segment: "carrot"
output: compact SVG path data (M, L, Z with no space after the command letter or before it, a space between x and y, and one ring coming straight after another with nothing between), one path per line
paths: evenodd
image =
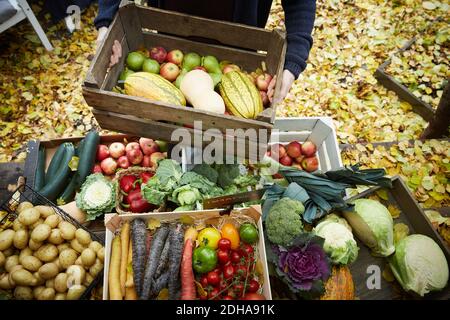
M110 300L122 300L122 296L120 284L120 280L121 248L121 237L117 236L113 240L112 244L111 261L110 260L109 275L108 279L109 281L109 296Z
M125 296L125 286L127 271L127 265L128 259L127 259L129 243L130 235L130 225L128 221L126 221L122 227L121 232L121 255L120 276L120 281L122 296Z
M180 284L180 268L182 256L184 236L182 226L183 225L179 224L175 227L170 230L169 238L170 242L169 255L169 273L170 273L168 286L169 296L169 300L175 300L179 299L180 293L179 294Z
M145 222L141 219L134 219L131 224L131 238L133 245L133 254L132 258L133 274L134 283L137 294L140 295L142 288L143 277L145 268L146 256L146 249L147 227Z
M193 241L192 239L188 237L185 242L184 246L180 272L181 274L181 300L195 300L196 296L196 293L194 279L194 275L192 265Z
M128 288L134 287L133 275L132 262L132 243L130 240L129 245L127 261L127 270L125 287Z

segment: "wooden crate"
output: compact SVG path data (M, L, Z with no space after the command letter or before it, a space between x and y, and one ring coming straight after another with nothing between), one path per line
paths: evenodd
M120 8L118 14L111 25L104 41L93 60L87 74L83 87L83 94L86 101L93 109L93 113L102 128L142 136L147 136L172 141L172 132L184 124L193 125L194 121L202 121L202 131L212 128L220 130L215 136L220 136L228 129L267 129L267 138L263 141L259 139L244 138L246 144L257 143L267 144L275 115L275 106L268 107L255 119L245 119L227 115L223 115L194 109L111 92L117 81L120 73L123 69L127 54L142 47L164 46L167 50L179 49L185 52L196 52L202 55L213 55L222 60L229 60L249 71L256 70L264 60L269 73L277 75L280 80L283 71L286 46L284 34L277 30L273 31L222 21L218 21L127 3ZM112 45L115 39L122 44L123 53L119 63L111 68L108 68ZM281 81L277 82L275 96L279 94ZM239 141L233 136L227 136L225 140ZM193 138L194 130L186 128Z

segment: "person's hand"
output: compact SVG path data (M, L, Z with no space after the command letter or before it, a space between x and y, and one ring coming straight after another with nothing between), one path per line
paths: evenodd
M118 40L114 40L114 42L112 48L112 54L110 58L110 61L109 68L113 67L116 63L117 64L122 56L122 48L120 43Z
M268 95L269 101L270 101L276 104L277 103L283 100L287 95L295 79L294 75L288 70L284 70L282 76L281 88L279 93L275 100L273 100L274 98L274 94L276 82L277 81L276 76L274 76L269 85L268 90Z
M98 33L96 43L97 49L98 49L101 43L104 39L108 30L108 28L106 27L102 27L98 29Z

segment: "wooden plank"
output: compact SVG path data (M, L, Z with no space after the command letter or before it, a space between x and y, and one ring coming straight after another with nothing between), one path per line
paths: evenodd
M117 83L120 74L124 69L126 58L128 54L130 51L129 49L127 40L125 34L120 41L119 39L117 40L121 43L122 49L122 55L117 64L110 68L105 77L105 79L101 86L101 89L111 91Z
M8 185L16 185L19 177L23 175L24 167L24 162L12 162L8 163L0 163L0 205L9 198L12 192L8 190Z
M126 4L118 9L119 14L118 15L122 24L123 28L130 51L134 51L141 47L143 44L142 27L140 19L140 15L138 13L138 8L133 4Z
M27 145L27 156L25 160L24 168L24 172L23 174L26 179L26 183L31 187L34 188L35 175L37 166L38 159L38 155L40 144L39 140L30 140Z
M187 107L177 106L155 101L151 101L144 98L128 96L122 94L84 87L83 92L84 98L89 105L99 110L109 111L137 116L155 121L168 121L177 123L184 124L194 125L194 121L202 121L203 130L210 128L216 128L224 132L228 129L246 129L250 128L257 129L271 129L273 125L266 123L250 119L246 119L199 110Z
M238 48L244 48L254 50L268 51L270 47L270 36L271 32L264 29L229 22L213 20L155 8L138 6L141 23L143 28L147 28L151 30L156 30L161 33L185 37L200 37L217 41L224 45L232 46ZM131 4L128 6L135 6Z
M276 75L278 79L276 83L274 92L273 101L278 101L278 97L280 93L282 81L281 81L284 69L285 57L287 46L285 35L278 30L275 30L272 35L271 43L271 47L267 55L267 62L269 73ZM272 116L269 123L273 123L275 119L277 106L271 103L272 112Z

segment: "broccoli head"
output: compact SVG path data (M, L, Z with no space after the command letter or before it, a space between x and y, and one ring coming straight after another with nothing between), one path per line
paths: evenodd
M289 245L294 240L296 236L303 232L303 225L301 220L301 216L304 212L305 209L302 203L299 201L288 198L282 198L273 205L268 214L265 224L268 238L272 243L280 245Z

